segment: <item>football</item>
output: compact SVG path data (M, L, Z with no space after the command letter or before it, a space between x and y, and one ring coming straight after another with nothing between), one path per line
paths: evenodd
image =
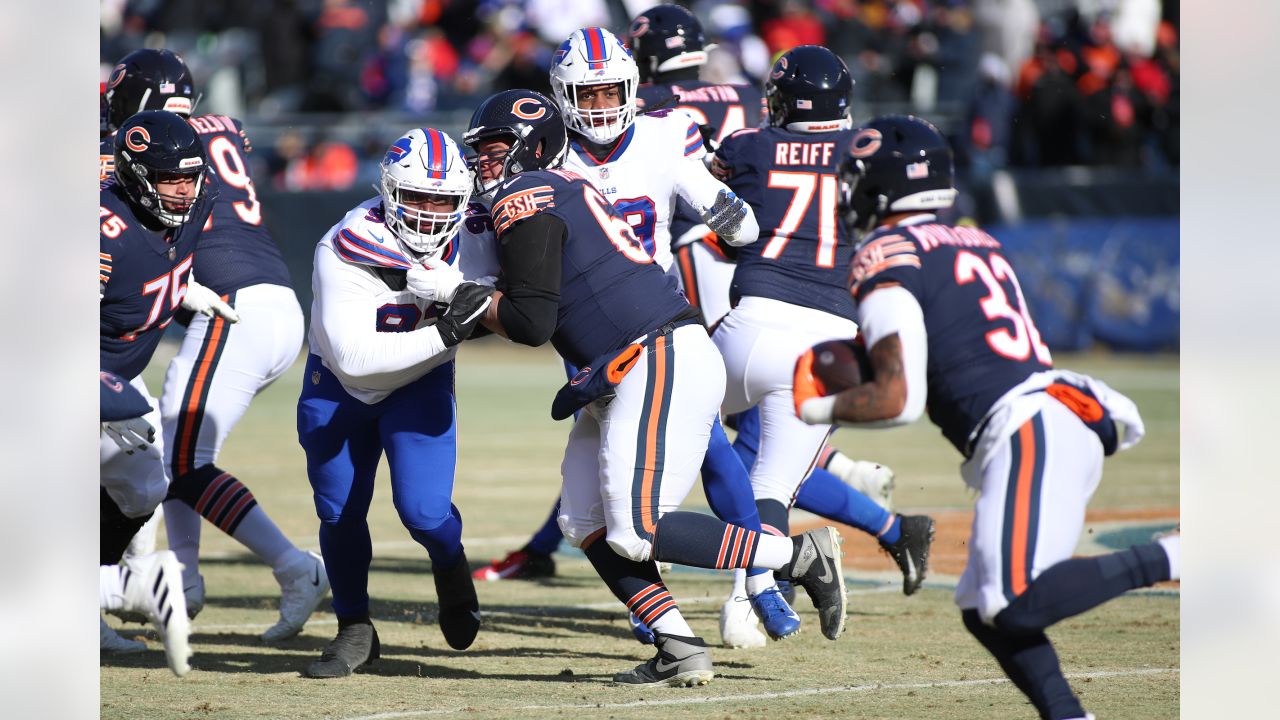
M837 339L816 344L812 347L813 357L813 374L823 386L828 394L834 394L867 381L871 379L871 370L867 351L860 339Z

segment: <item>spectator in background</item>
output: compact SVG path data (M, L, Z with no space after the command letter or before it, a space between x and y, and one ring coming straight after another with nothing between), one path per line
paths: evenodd
M800 45L826 46L826 30L816 13L809 7L809 3L798 0L782 0L777 17L764 20L760 25L760 35L772 54L778 54Z
M980 178L988 177L995 170L1007 167L1012 139L1012 123L1016 107L1016 101L1010 89L1011 73L1001 57L993 53L985 53L979 63L978 73L979 79L968 107L962 136L956 139L957 164L970 167L974 175Z
M1078 64L1074 54L1060 44L1051 45L1052 36L1046 27L1032 57L1023 65L1019 74L1017 95L1021 104L1017 116L1019 158L1022 164L1046 166L1076 164L1081 160L1079 123L1080 99L1074 78Z

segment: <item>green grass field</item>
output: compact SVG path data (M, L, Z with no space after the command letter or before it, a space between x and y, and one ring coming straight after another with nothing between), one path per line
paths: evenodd
M578 552L565 548L557 557L558 577L545 582L507 581L479 586L485 625L472 649L450 651L438 630L430 562L396 519L383 470L370 518L375 549L370 588L383 657L366 671L339 681L309 681L298 674L332 637L337 625L325 602L298 637L272 648L256 637L275 620L278 589L269 570L228 537L206 523L201 567L208 587L207 606L194 623L192 672L182 680L171 675L156 640L145 655L101 658L101 715L105 718L253 718L576 717L640 718L668 714L684 718L856 717L861 718L1031 718L1033 710L962 626L951 600L971 497L957 476L958 456L931 425L889 431L840 431L833 442L851 454L889 464L898 472L897 509L930 512L955 533L940 533L929 583L911 599L900 594L900 575L867 538L845 528L851 614L845 635L834 644L822 638L807 598L796 602L806 626L800 637L755 650L713 650L718 678L702 689L637 690L609 685L611 674L649 658L651 651L632 640L623 611ZM520 545L544 518L558 492L560 455L569 425L549 419L550 398L564 377L553 353L484 340L464 347L459 363L460 455L455 500L465 516L464 540L474 566ZM1051 630L1065 669L1088 709L1101 718L1167 718L1179 715L1179 597L1176 585L1126 596ZM1138 448L1109 459L1080 552L1099 552L1145 538L1176 523L1179 502L1178 361L1176 356L1063 355L1057 365L1093 374L1133 397L1143 411L1149 436ZM294 407L301 381L301 363L260 396L226 444L219 463L243 480L288 536L303 548L317 549L316 520L295 431ZM666 579L696 631L716 643L719 606L728 591L728 574L676 569ZM158 393L164 365L175 348L165 346L147 373L149 385ZM706 507L697 489L685 505ZM123 634L142 637L141 626L128 625ZM800 516L795 524L815 524L816 518Z

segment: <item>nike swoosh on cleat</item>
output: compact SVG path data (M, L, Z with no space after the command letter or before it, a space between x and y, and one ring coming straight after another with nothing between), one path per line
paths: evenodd
M317 587L320 583L318 571L318 566L314 566L313 569L314 577L312 582L313 586Z
M824 583L829 582L833 579L833 576L830 565L825 556L822 560L822 568L823 572L821 576L818 577L819 581Z
M665 673L678 667L680 663L694 656L692 655L682 658L678 658L673 662L667 663L662 659L658 659L655 663L655 669L662 673Z

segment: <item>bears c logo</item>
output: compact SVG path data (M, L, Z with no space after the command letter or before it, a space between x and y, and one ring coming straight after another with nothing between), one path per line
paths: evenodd
M880 148L882 144L883 137L880 131L873 128L867 128L861 130L855 134L851 141L849 155L855 158L864 158L874 154Z
M122 81L126 73L126 66L123 64L119 64L114 67L107 83L107 88L114 88Z
M650 21L647 16L641 15L635 20L631 26L629 35L633 39L638 38L644 35L650 28Z
M142 127L133 127L126 132L125 139L125 143L128 148L136 152L142 152L146 150L151 139L148 131Z
M535 98L520 98L513 104L512 113L517 117L528 120L534 120L546 116L547 112L545 107ZM533 105L534 110L528 110L524 109L529 105Z

